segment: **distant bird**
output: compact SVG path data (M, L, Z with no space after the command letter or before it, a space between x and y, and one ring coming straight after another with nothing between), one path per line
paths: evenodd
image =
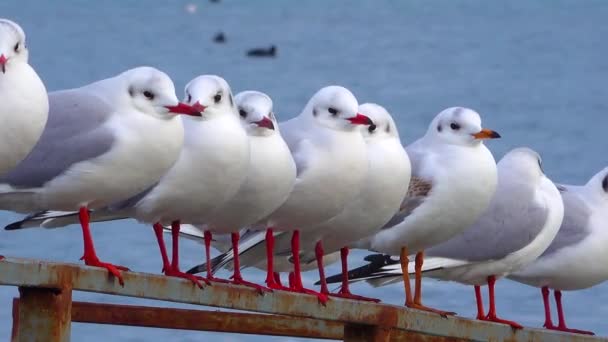
M226 38L224 33L221 31L214 36L213 41L216 43L224 43L226 42Z
M277 50L275 45L271 45L269 49L261 48L254 48L247 51L247 56L252 57L276 57L276 50Z

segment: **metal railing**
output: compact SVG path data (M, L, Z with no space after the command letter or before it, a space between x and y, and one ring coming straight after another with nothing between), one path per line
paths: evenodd
M456 317L444 318L434 314L391 305L370 303L333 298L324 306L319 304L315 297L277 291L261 295L254 289L220 283L200 289L187 280L146 273L123 272L125 286L121 286L103 269L78 265L27 259L6 258L0 261L0 285L19 286L20 296L13 301L13 322L12 341L69 341L71 322L108 324L192 330L329 339L352 341L585 341L604 341L608 339L537 329L515 330L508 326ZM109 294L248 311L253 313L212 311L81 302L72 302L72 294L74 290Z

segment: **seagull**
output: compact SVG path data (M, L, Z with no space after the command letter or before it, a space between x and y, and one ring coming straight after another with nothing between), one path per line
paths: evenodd
M204 234L207 256L207 266L210 260L211 232L222 234L231 233L231 240L234 253L234 273L232 278L232 283L254 287L260 289L258 285L244 281L240 272L238 255L239 229L244 226L257 223L273 212L286 201L295 183L296 177L296 166L289 149L279 132L272 101L268 95L255 91L245 91L238 94L235 99L241 122L248 135L250 156L247 175L236 194L227 202L214 211L210 216L210 220L204 225L198 227ZM208 278L212 278L211 268L207 267Z
M425 250L424 266L420 271L426 276L442 280L454 281L469 285L474 285L477 304L477 319L510 325L515 328L522 328L521 324L496 317L494 286L497 279L518 270L538 258L551 243L559 230L564 214L564 207L558 189L542 172L540 155L528 148L517 148L507 153L498 163L498 183L496 192L488 207L473 225L460 234L445 242ZM351 272L353 279L366 280L374 285L379 286L402 280L402 271L398 261L386 256L371 255L367 259L376 261ZM489 287L490 310L486 316L484 312L480 286L487 283ZM409 273L417 272L410 264ZM386 262L378 262L384 257Z
M49 93L50 110L47 124L40 139L31 152L19 165L0 179L0 209L28 213L45 210L78 211L76 216L82 226L84 245L84 260L86 265L104 267L123 284L119 270L128 269L100 261L96 254L89 226L89 211L104 207L138 193L155 183L165 174L177 159L182 146L184 133L182 123L175 114L200 115L197 109L178 102L173 83L165 73L150 67L137 67L111 78L102 80L80 88Z
M22 28L16 23L7 19L0 19L0 140L0 177L23 160L32 149L40 137L46 124L49 108L49 103L46 89L36 72L28 63L29 52L26 46L26 37Z
M345 277L348 271L347 265L348 245L375 232L388 222L398 210L409 185L411 169L409 159L401 143L397 128L390 114L382 106L370 103L359 105L359 112L369 117L375 123L365 128L363 132L367 150L368 170L359 194L347 204L340 214L302 233L304 243L300 257L305 265L315 265L311 261L317 260L317 266L321 271L326 263L321 262L323 255L328 255L340 250ZM245 267L259 264L264 258L263 242L265 234L259 233L256 243L252 244L251 238L247 238L243 245L248 247L241 252L246 260ZM290 247L289 234L283 233L276 237L275 246L279 247L275 254L280 261L288 258L281 258ZM330 294L325 283L322 287L321 293L353 299L368 300L368 298L351 294L348 288L348 278L338 294ZM231 253L224 253L210 263L216 270L231 260ZM271 273L266 277L273 277ZM197 266L200 270L203 266Z
M92 212L92 220L106 221L133 217L141 222L152 224L159 246L163 263L163 271L165 275L188 279L198 286L202 288L201 279L209 284L209 280L181 272L179 268L179 250L178 239L181 223L202 224L209 220L211 213L235 195L245 178L249 161L249 146L246 133L239 121L239 117L229 85L222 77L211 75L202 75L189 82L185 88L185 101L202 112L202 116L184 122L185 140L177 161L155 185L126 200ZM74 221L74 214L68 215L64 213L44 213L29 220L40 220L43 227L61 227ZM164 225L171 225L172 233L172 259L170 263L162 234Z
M282 135L288 146L295 162L297 172L295 185L288 198L281 206L266 219L267 225L268 274L273 275L273 253L274 247L273 230L293 232L291 248L294 260L294 275L295 285L292 291L316 295L321 303L327 302L327 296L303 287L301 277L299 253L300 231L321 223L340 213L349 201L353 200L360 189L367 170L367 161L365 143L358 128L362 125L370 126L374 123L370 118L357 112L358 103L354 95L346 88L339 86L329 86L321 89L311 98L299 116L285 122L280 125ZM267 277L266 284L270 289L283 289L275 281L274 277Z
M452 107L442 111L433 119L426 134L421 138L406 148L412 164L412 177L407 194L401 205L400 212L391 219L380 232L351 246L393 255L399 254L404 272L406 299L405 305L409 307L438 313L444 316L452 313L430 308L421 304L421 280L417 271L416 279L416 292L413 299L411 294L408 269L410 251L416 253L416 268L421 270L423 259L423 250L450 239L472 225L488 205L496 188L497 180L496 162L482 141L486 139L500 138L499 134L494 131L482 128L480 115L472 109L460 107Z
M510 275L509 278L522 283L541 288L545 312L545 320L544 327L548 329L583 334L594 334L590 331L567 328L561 301L561 291L570 291L588 288L596 285L608 279L608 266L605 261L608 256L608 235L606 231L606 222L608 222L608 167L593 176L584 186L566 185L557 185L561 193L565 208L564 220L556 237L551 244L541 256L533 262L522 269ZM553 289L558 312L559 322L557 326L553 325L550 312L549 295L551 289Z

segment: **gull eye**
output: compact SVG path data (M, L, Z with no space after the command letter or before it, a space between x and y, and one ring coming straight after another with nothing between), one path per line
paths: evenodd
M214 99L214 101L216 104L220 102L222 98L222 95L218 93L218 94L215 95L213 99Z
M328 112L334 117L338 115L338 111L334 108L330 107L329 109L328 107Z
M459 124L455 123L451 123L450 126L451 129L454 130L458 130L462 127Z
M14 52L19 52L20 48L20 44L19 42L15 44L14 48Z
M187 102L190 103L191 103L192 99L192 97L190 93L186 93L187 97Z
M239 114L242 118L246 118L247 116L247 112L245 110L241 109L239 109Z
M602 186L604 190L604 191L608 193L608 176L607 176L603 179Z
M153 100L155 97L155 95L150 91L144 91L143 94L148 100Z
M371 124L368 128L368 132L371 134L373 134L375 131L377 127L375 124Z

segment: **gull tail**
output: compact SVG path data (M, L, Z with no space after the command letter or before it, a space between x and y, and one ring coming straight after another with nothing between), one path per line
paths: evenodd
M264 242L265 240L265 230L254 230L246 229L241 234L239 242L239 256L241 260L241 268L253 266L260 260L258 255L260 251L265 254ZM226 266L230 269L231 266L234 259L233 251L231 247L223 253L211 260L211 270L213 275L220 269ZM186 273L194 274L201 273L206 270L206 263L204 263L193 267ZM279 232L274 232L274 237L281 233ZM266 255L263 253L262 258Z
M398 281L402 275L400 262L389 255L379 254L370 254L363 259L369 262L369 264L353 269L348 272L348 278L351 283L362 281L366 281L376 287L386 285L395 281ZM342 281L342 274L337 274L326 278L327 283L337 283Z
M65 227L71 224L79 224L79 213L76 211L41 211L27 216L23 219L12 223L5 226L5 230L14 230L39 227L50 229ZM90 211L90 222L98 222L115 220L128 218L129 216L119 212L108 212Z

